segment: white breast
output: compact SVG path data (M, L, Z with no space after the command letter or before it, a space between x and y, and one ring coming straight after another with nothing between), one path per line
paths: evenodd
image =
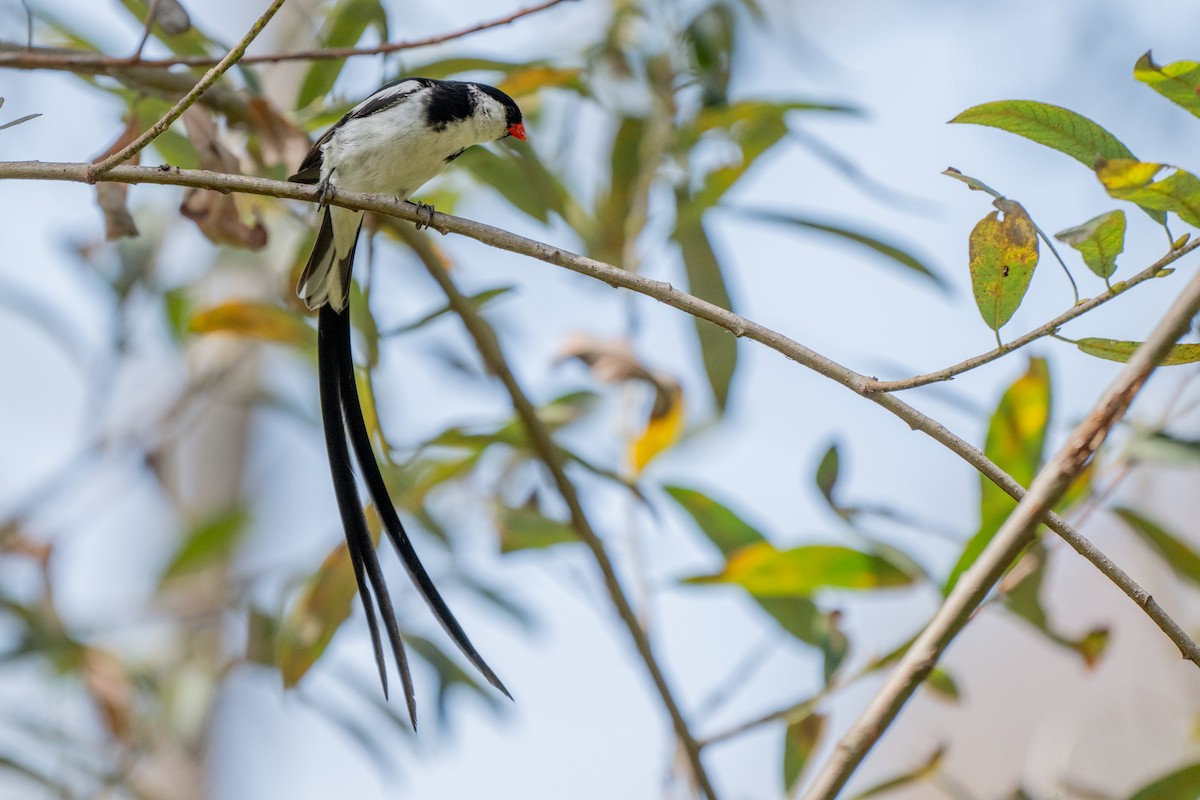
M449 164L448 158L481 141L471 119L450 125L438 132L427 126L423 93L418 92L411 98L374 114L345 122L322 148L322 178L328 178L336 188L351 191L391 194L405 200ZM331 176L325 173L331 165L337 165Z

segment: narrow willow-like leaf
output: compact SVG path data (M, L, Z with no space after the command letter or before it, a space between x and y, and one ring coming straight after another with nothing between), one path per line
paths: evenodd
M1195 226L1200 226L1200 179L1188 172L1178 169L1162 180L1154 180L1155 176L1170 165L1124 159L1100 160L1095 163L1096 174L1110 196L1132 202L1145 209L1176 213L1183 221Z
M323 653L340 625L349 617L357 589L353 565L347 548L343 542L335 546L308 581L297 603L282 621L277 631L275 661L280 670L286 687L294 687ZM367 510L368 529L373 546L377 546L381 530L379 517L372 508Z
M178 550L163 574L163 581L199 571L207 567L226 560L237 544L247 527L249 516L244 508L238 507L221 513L204 520L186 533L182 546Z
M1126 227L1126 219L1123 211L1118 209L1096 217L1078 226L1064 230L1055 234L1055 238L1068 244L1079 252L1090 270L1100 277L1106 280L1115 273L1117 256L1123 252Z
M353 46L357 44L368 27L373 25L378 29L381 41L387 41L387 17L380 0L344 0L332 10L320 37L322 46L328 48ZM331 90L346 62L342 59L314 60L306 73L297 97L296 108L302 109Z
M814 713L788 725L784 735L783 771L785 794L791 796L813 753L817 747L826 728L827 718L824 714Z
M826 451L818 465L814 478L817 488L831 507L836 511L840 510L834 498L834 494L839 476L839 455L838 446L834 442Z
M1153 61L1150 51L1139 58L1134 67L1134 77L1145 84L1164 97L1200 118L1200 97L1197 93L1200 89L1200 63L1193 61L1178 61L1161 67Z
M1114 509L1114 513L1148 544L1178 576L1200 586L1200 554L1193 547L1152 520L1132 509L1123 507Z
M690 292L702 299L728 310L734 310L720 263L700 217L688 215L680 217L674 236L680 245ZM702 359L718 410L724 412L737 364L737 339L725 330L695 316L693 321L697 335ZM678 208L688 204L682 191L678 196Z
M1128 800L1196 800L1200 795L1200 763L1195 763L1184 767L1152 782L1129 796Z
M188 322L188 331L199 334L228 333L278 343L316 347L316 332L303 319L276 306L264 303L227 302L196 313Z
M829 588L862 590L908 586L914 582L913 576L882 555L834 545L809 545L781 551L765 542L741 548L729 557L723 570L715 574L687 578L684 582L696 584L728 583L740 586L752 595L763 597L809 596L819 590Z
M1134 341L1123 341L1094 337L1089 337L1072 342L1084 353L1102 359L1126 363L1142 342ZM1161 366L1170 366L1194 363L1200 360L1200 344L1185 343L1174 345L1159 364Z
M970 235L969 246L970 269L974 296L983 319L992 330L997 331L1010 320L1024 298L1038 261L1039 252L1036 227L1020 203L1002 198L994 201L999 211L994 211L977 224ZM1005 218L999 219L1002 211Z
M1023 486L1030 485L1042 461L1046 430L1049 423L1052 397L1048 364L1043 358L1031 358L1026 372L1007 389L990 419L984 449L985 455ZM980 475L980 527L966 545L947 579L943 590L948 593L965 570L974 563L1016 505L1016 501L989 480Z
M991 102L969 108L950 120L951 123L970 123L998 128L1024 137L1064 153L1091 168L1098 157L1109 159L1134 157L1131 151L1112 134L1090 119L1064 108L1036 101L1014 100Z
M850 228L826 223L811 218L771 211L750 209L735 209L738 213L764 221L784 224L831 235L866 247L884 256L893 262L931 281L940 289L946 291L949 286L926 263L905 249L876 237Z
M497 521L500 537L500 550L503 554L522 550L541 549L559 544L580 542L578 536L572 527L564 522L550 518L533 508L518 508L502 507L497 510Z
M928 780L937 774L945 751L942 747L938 747L926 761L914 768L894 777L876 784L853 796L850 800L865 800L876 797L889 795L897 789Z
M549 222L551 212L563 217L569 224L574 219L568 211L568 193L560 181L542 163L532 147L513 148L501 156L486 148L475 147L469 149L456 163L464 167L479 181L495 189L516 208L543 223Z
M689 514L712 544L726 557L747 546L765 542L763 534L726 506L699 491L681 486L665 486L664 491Z
M807 597L794 596L790 597L754 597L759 606L793 637L820 650L824 657L824 673L826 681L830 680L848 653L848 639L839 627L839 615L835 612L824 613ZM696 490L678 486L669 486L664 489L693 519L708 539L727 557L742 548L767 542L762 534L733 511L705 494Z

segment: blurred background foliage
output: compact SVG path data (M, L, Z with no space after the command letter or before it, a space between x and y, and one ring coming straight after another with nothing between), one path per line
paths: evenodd
M101 363L76 363L89 420L61 469L5 510L0 529L3 666L52 689L78 728L33 715L4 715L0 767L51 796L200 797L215 705L224 680L247 664L275 672L386 770L409 729L372 683L329 666L339 694L302 691L351 615L355 582L340 536L295 572L254 552L255 528L272 518L246 477L255 458L251 431L263 416L286 417L318 441L314 380L315 326L292 291L311 244L311 207L189 189L177 210L154 201L130 206L127 187L104 183L94 189L109 241L77 242L78 279L103 286L95 301L112 321ZM420 198L445 212L471 214L473 197L486 190L555 243L636 273L650 260L679 259L687 291L735 312L728 259L711 232L715 214L782 226L799 236L836 237L859 249L863 260L944 293L948 281L898 232L881 234L869 220L806 217L783 209L745 207L728 200L733 187L795 134L797 122L819 115L858 115L851 99L733 94L736 51L773 23L773 11L752 0L682 3L665 0L612 0L606 24L570 59L512 61L472 57L466 38L455 55L427 61L419 47L384 59L385 76L469 77L495 83L524 108L531 143L472 149L456 163L456 174L427 186ZM722 425L741 372L736 338L697 319L688 345L705 381L685 382L683 366L663 362L630 300L616 337L585 332L548 346L558 363L536 363L509 346L513 370L524 379L576 361L575 387L539 399L538 414L557 439L572 476L600 503L689 520L717 568L680 577L696 594L733 586L777 626L778 635L819 663L821 687L786 707L708 737L705 747L766 724L776 729L780 793L794 793L812 756L831 741L825 700L874 676L899 656L853 640L841 624L848 591L886 599L898 590L947 591L1011 512L1013 500L981 477L977 528L946 575L878 525L929 535L938 525L882 502L846 498L842 446L831 443L811 473L837 541L786 546L779 531L763 530L739 498L664 480L648 468L663 453ZM415 251L409 223L368 217L372 243L360 257L352 304L363 406L391 495L437 565L438 577L521 626L535 627L538 613L482 578L463 538L464 507L473 532L502 553L541 557L579 542L524 430L501 394L446 423L416 428L376 388L390 348L420 348L465 387L493 381L464 342L445 335L445 319L469 314L488 325L496 305L521 303L520 290L504 283L470 291L467 310L440 303L402 320L375 314L380 274L425 247L441 257L457 279L462 265L429 234ZM155 143L146 161L284 179L315 137L359 99L339 91L346 58L239 66ZM58 614L55 548L64 522L54 509L66 495L85 492L101 515L128 492L113 475L114 464L154 477L170 552L135 618L94 629L67 624ZM987 455L1025 486L1045 459L1055 391L1046 359L1019 355L1025 371L985 410ZM111 137L111 152L156 120L204 67L166 69L127 61L70 68L93 91L114 96L125 109L125 127ZM1039 542L1012 571L992 601L1086 666L1104 659L1110 630L1062 631L1042 603L1048 547ZM397 11L375 0L321 2L277 49L347 47L398 38ZM189 23L185 2L122 0L127 26L144 26L155 54L220 57L227 43ZM1196 464L1200 443L1168 432L1169 415L1124 437L1104 466L1106 493L1135 462ZM434 637L406 630L406 640L426 666L441 726L453 721L449 697L464 691L495 707L499 700ZM1147 509L1121 508L1119 517L1187 583L1200 582L1200 553ZM33 6L33 42L47 54L103 53L110 36ZM81 350L55 311L10 295L8 302L72 361ZM859 796L937 783L942 748ZM172 269L179 227L190 226L210 244L202 268ZM927 692L948 704L959 701L959 678L940 668L928 679ZM1083 474L1062 510L1097 505L1097 469ZM1168 778L1181 792L1140 797L1200 797L1200 780L1191 766ZM146 374L147 354L176 365L168 394ZM637 555L623 544L625 578L639 585ZM754 652L730 682L754 681ZM573 304L610 289L580 284ZM846 180L867 186L868 179L845 168Z

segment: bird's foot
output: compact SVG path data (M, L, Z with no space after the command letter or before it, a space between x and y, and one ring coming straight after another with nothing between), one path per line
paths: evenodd
M416 202L417 208L417 213L420 219L414 223L417 230L424 228L429 228L435 209L432 205L419 202Z
M330 180L326 179L319 182L317 189L316 197L319 209L324 209L328 201L337 193Z

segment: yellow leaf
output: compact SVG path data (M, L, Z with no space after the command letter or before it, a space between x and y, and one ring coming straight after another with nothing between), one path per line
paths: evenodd
M978 223L971 233L969 241L969 261L974 295L981 314L988 326L996 332L1009 321L1019 306L1028 288L1039 257L1037 234L1034 224L1024 208L1014 201L1000 198L993 203L999 208Z
M1159 172L1166 167L1162 164L1149 162L1140 162L1134 159L1119 158L1099 161L1096 168L1096 174L1106 189L1112 192L1143 187L1150 183Z
M647 464L656 456L669 448L678 440L684 425L684 408L682 391L678 385L667 385L657 399L646 427L642 434L631 443L630 456L636 474L640 474Z
M339 627L350 615L357 589L353 566L345 542L339 542L308 581L299 600L281 625L278 634L275 657L286 687L293 687L299 682L324 651ZM373 547L378 545L381 527L379 517L371 506L366 515Z
M275 306L262 303L244 303L235 301L221 304L195 314L188 323L189 331L196 334L226 333L285 344L315 346L315 332L303 319Z

